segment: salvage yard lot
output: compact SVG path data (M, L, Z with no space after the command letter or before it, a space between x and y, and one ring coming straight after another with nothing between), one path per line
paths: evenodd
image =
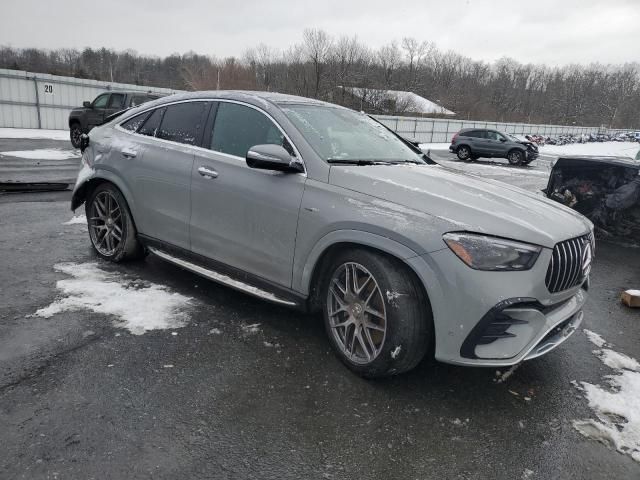
M583 327L601 336L609 345L581 331L550 355L523 364L512 373L449 366L428 361L409 374L381 381L366 381L352 374L331 353L320 318L281 308L212 283L151 256L142 264L113 265L98 261L91 250L84 222L69 211L69 192L0 195L0 254L5 260L0 275L2 299L0 306L0 416L0 478L330 478L421 478L638 478L640 474L638 426L638 373L632 361L616 354L640 359L640 317L618 301L621 290L639 287L640 250L603 242L598 244ZM464 164L445 151L433 150L433 158L446 166L514 184L536 191L545 186L552 158L544 156L529 168L511 167L497 160ZM0 140L3 151L71 150L68 143L54 140ZM620 391L608 394L607 374L619 377ZM618 444L610 448L579 433L578 429L590 437L614 439ZM606 412L620 399L623 411ZM620 422L626 412L629 423Z

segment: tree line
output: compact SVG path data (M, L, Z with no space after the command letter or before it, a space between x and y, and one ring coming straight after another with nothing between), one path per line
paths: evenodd
M282 51L262 44L248 50L240 57L219 58L195 53L175 54L162 58L139 54L132 50L120 52L104 48L66 49L48 50L29 48L0 47L0 68L4 68L109 81L187 90L232 89L269 90L317 98L358 108L349 88L354 87L369 95L365 110L399 114L408 113L410 105L375 102L376 90L396 90L411 91L456 112L458 118L477 120L632 128L640 126L640 65L636 63L617 65L592 64L555 67L522 63L506 57L491 63L475 60L457 53L438 49L434 43L407 37L373 50L355 36L334 37L320 29L306 29L301 41Z

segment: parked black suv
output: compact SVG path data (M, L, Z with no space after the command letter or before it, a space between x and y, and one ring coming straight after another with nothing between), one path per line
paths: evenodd
M70 137L72 145L76 148L80 148L80 138L82 133L87 133L94 127L103 123L104 119L114 113L161 97L163 95L142 92L138 91L113 91L100 94L92 102L86 101L83 103L83 107L75 108L70 112L69 119Z
M538 158L538 147L533 143L525 140L521 140L512 135L488 129L475 129L470 128L461 130L453 137L449 150L457 155L459 159L465 161L476 160L481 157L494 158L505 158L513 165L525 165Z

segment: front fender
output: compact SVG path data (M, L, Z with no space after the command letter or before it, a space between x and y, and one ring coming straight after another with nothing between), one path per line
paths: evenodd
M344 229L345 230L335 230L325 235L318 240L305 259L302 259L294 261L294 273L292 285L293 289L307 295L311 288L310 284L314 270L319 260L326 251L334 245L342 243L349 243L366 246L380 250L402 260L409 259L418 256L416 252L404 245L387 237L364 231Z

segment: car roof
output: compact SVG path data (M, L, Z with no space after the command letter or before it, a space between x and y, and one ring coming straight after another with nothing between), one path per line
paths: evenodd
M155 103L156 105L183 100L196 99L202 98L205 99L216 98L242 101L257 105L263 105L266 103L277 105L296 104L302 104L324 106L339 108L345 108L334 104L314 99L292 95L274 92L239 90L213 90L211 91L199 91L176 94L165 97L162 100Z
M640 171L640 162L637 161L629 157L615 156L584 156L574 155L572 156L564 156L559 158L554 165L554 169L557 166L577 166L584 165L585 162L596 165L605 166L617 166L634 168Z
M163 93L150 91L131 90L127 90L116 89L112 90L108 90L102 93L119 93L132 94L153 95L168 95Z

